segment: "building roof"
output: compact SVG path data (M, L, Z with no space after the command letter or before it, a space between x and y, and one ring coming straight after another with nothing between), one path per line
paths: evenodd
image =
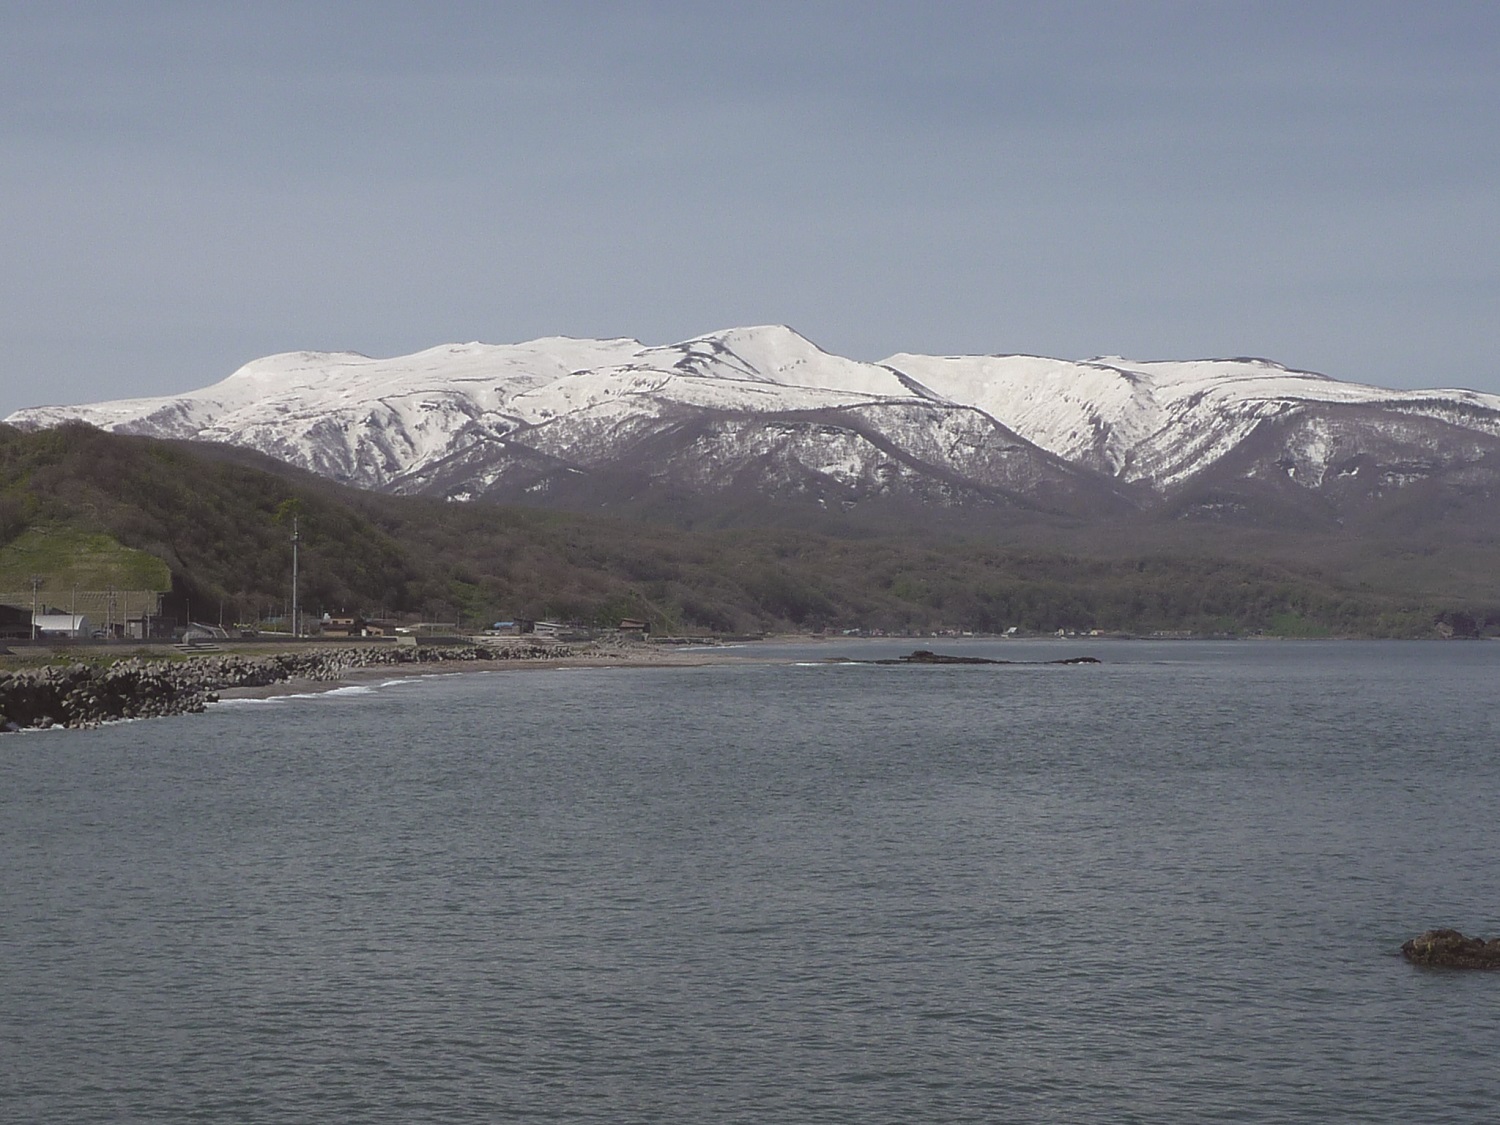
M38 630L47 631L74 631L88 627L88 619L85 615L61 614L38 614L33 620Z

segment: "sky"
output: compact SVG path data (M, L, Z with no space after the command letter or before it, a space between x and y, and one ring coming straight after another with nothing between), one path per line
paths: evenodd
M257 356L301 349L396 355L455 341L511 342L549 335L632 337L657 345L736 325L787 323L829 351L873 361L899 351L1181 358L1253 355L1378 386L1500 388L1500 4L1196 0L989 2L396 3L0 2L0 417L23 406L174 393L215 382Z

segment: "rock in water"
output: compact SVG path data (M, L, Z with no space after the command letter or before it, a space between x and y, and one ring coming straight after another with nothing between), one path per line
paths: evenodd
M1432 967L1476 969L1500 969L1500 937L1487 942L1480 938L1470 938L1455 930L1440 929L1427 931L1401 945L1401 952L1411 963Z

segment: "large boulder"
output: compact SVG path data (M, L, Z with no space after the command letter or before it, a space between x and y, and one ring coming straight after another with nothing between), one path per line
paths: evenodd
M1492 939L1470 938L1455 930L1440 929L1425 932L1401 945L1401 952L1411 963L1432 967L1476 969L1500 969L1500 938Z

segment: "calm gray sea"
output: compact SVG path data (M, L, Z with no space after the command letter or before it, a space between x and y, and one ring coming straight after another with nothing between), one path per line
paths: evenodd
M1024 660L1093 653L1103 666L907 667L735 663L697 668L460 674L270 702L223 705L202 716L0 739L0 1119L19 1122L597 1121L602 1122L1480 1122L1500 1115L1500 976L1415 970L1396 955L1402 940L1435 924L1500 933L1500 644L1077 642L925 645ZM909 652L910 641L739 651L790 658Z

